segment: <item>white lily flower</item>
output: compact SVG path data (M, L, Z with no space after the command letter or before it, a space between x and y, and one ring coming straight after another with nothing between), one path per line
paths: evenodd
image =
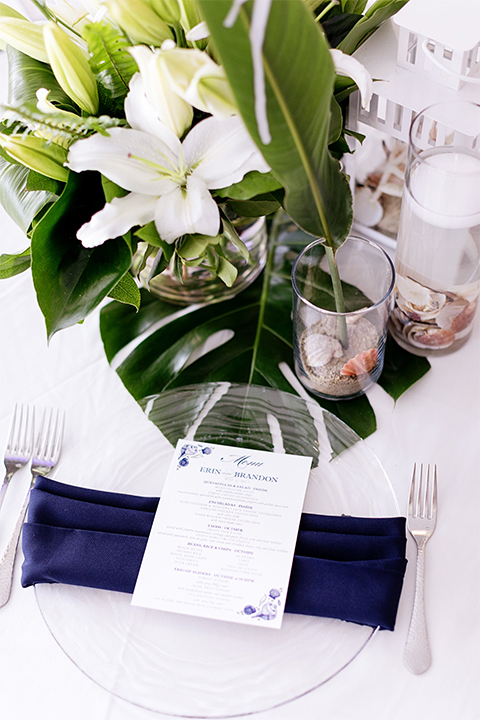
M133 106L140 101L144 106L145 100L151 105L160 121L166 125L179 137L183 136L186 130L191 126L193 118L193 111L191 105L179 96L172 88L164 68L163 58L164 52L160 50L153 51L145 46L136 46L129 49L140 70L140 75L135 75L130 84L132 89L132 81L139 86L133 94L129 93L126 100L130 115L133 119L134 124L130 123L132 127L137 127L136 121L138 114L137 109ZM151 116L151 112L147 109L147 117Z
M187 49L168 46L164 42L159 61L173 91L191 105L198 109L223 119L238 113L237 106L223 68L210 58L206 53L196 49Z
M330 52L335 68L336 74L352 78L358 87L361 95L363 109L368 107L372 95L373 87L372 79L369 73L361 63L351 56L337 49L331 49Z
M150 107L150 117L146 118L140 111L134 121L138 129L110 128L108 137L98 134L76 142L70 148L67 166L74 171L96 170L131 193L108 204L77 232L77 236L85 247L96 247L108 239L120 236L133 227L153 221L161 238L170 243L187 233L198 233L216 237L220 228L219 208L209 191L226 187L241 181L246 173L252 171L266 172L270 169L238 116L222 120L211 117L200 122L190 131L182 144L174 133L155 116ZM131 104L126 109L127 119L131 125Z

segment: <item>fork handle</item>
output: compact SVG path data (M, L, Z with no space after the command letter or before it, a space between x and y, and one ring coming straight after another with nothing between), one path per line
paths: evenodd
M26 495L11 536L0 562L0 607L3 607L9 600L12 586L14 563L19 539L22 529L30 498L31 486Z
M404 663L409 670L415 674L420 674L427 670L431 664L431 654L427 630L424 599L424 581L425 549L426 541L418 546L417 552L416 576L414 601L411 619L404 651Z

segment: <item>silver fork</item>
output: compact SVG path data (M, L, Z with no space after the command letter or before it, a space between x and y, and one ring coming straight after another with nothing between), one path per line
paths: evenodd
M409 499L407 526L417 545L417 558L415 592L412 614L404 652L404 662L406 666L412 673L419 674L427 670L431 663L431 656L426 623L424 597L424 572L425 550L426 543L435 530L437 509L437 470L436 465L424 467L422 463L418 473L416 464L414 466Z
M38 475L48 475L54 468L59 460L63 438L64 424L64 412L59 410L52 410L48 413L44 412L38 436L33 452L31 467L31 481L14 529L0 562L0 607L4 606L9 600L12 584L14 563L19 539L29 503L31 490Z
M0 491L0 510L11 479L15 472L28 463L32 454L34 431L34 408L27 406L16 404L12 421L10 433L5 452L4 461L6 472Z

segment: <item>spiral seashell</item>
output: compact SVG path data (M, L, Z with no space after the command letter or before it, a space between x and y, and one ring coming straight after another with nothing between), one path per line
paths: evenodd
M340 371L340 375L353 377L370 372L375 367L378 357L378 348L372 348L358 354L347 362Z
M341 357L343 353L342 346L338 340L329 336L314 332L306 335L303 342L303 348L305 355L307 364L313 367L321 367L325 365L334 357Z

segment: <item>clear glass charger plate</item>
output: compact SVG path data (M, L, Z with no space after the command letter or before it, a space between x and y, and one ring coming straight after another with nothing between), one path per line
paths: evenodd
M36 597L43 618L60 647L87 676L118 697L147 709L178 717L215 718L233 717L264 711L296 699L327 682L349 664L375 635L375 629L338 620L285 614L281 631L166 613L132 606L130 595L73 586L46 584L36 586ZM313 456L314 460L303 510L331 515L388 516L399 515L398 505L388 478L374 453L347 425L312 401L269 388L225 383L209 383L172 390L142 401L146 414L161 429L158 446L138 447L136 457L147 457L166 472L177 440L186 436L201 441ZM118 483L113 473L109 486L101 489L142 494L142 466L137 463L130 487Z

